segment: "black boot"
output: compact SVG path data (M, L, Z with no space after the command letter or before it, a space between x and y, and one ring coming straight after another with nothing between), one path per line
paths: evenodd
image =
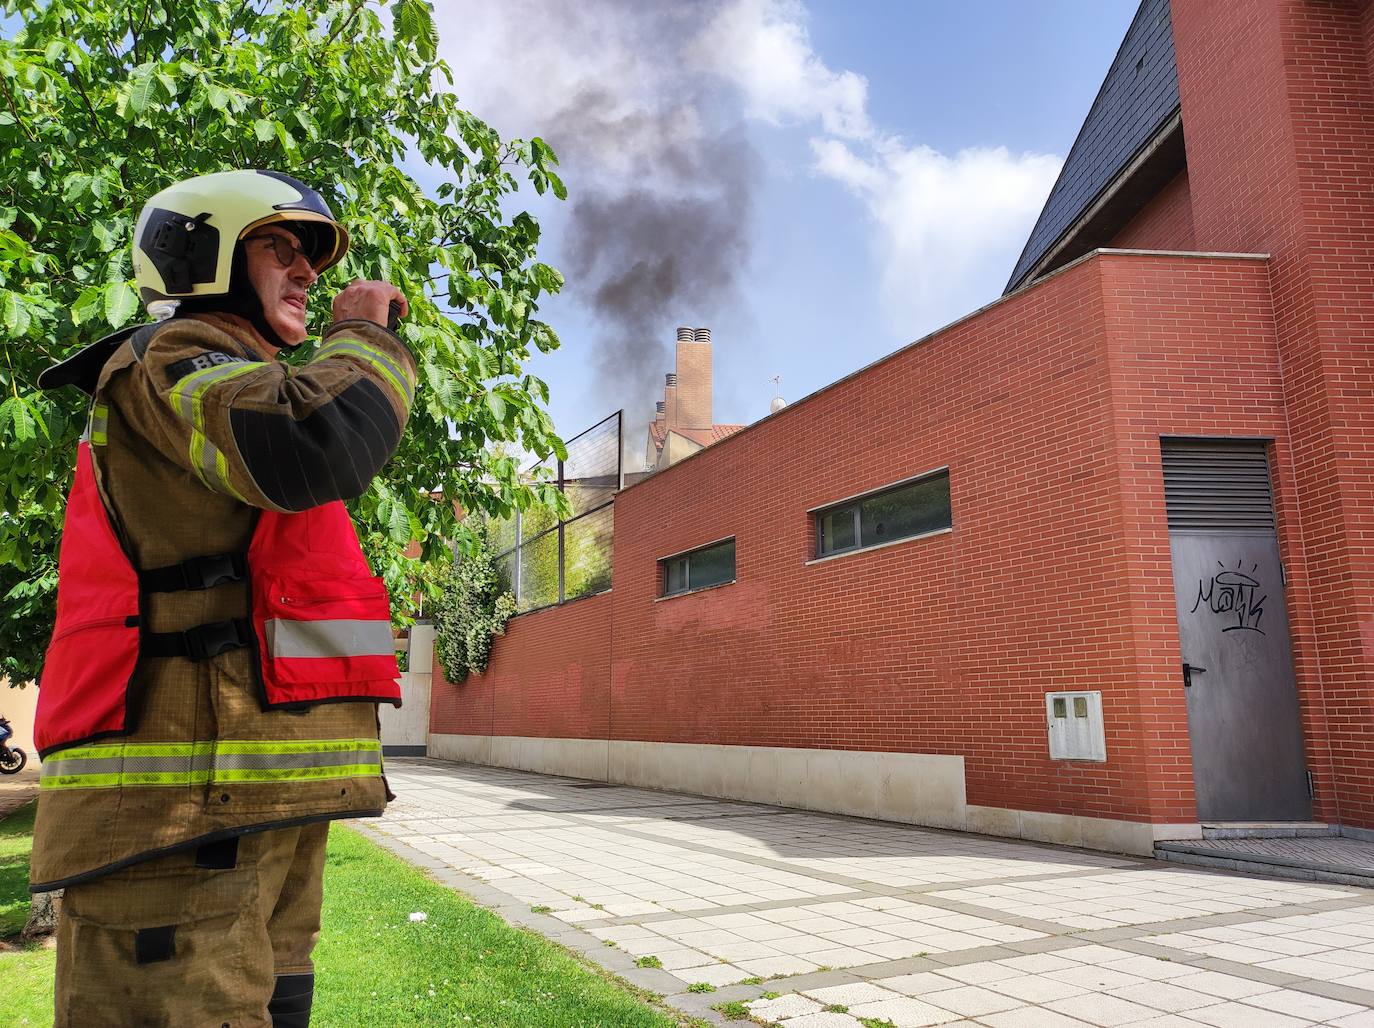
M313 972L304 974L278 975L272 996L269 1002L268 1011L271 1016L273 1028L308 1028L313 998L314 978Z

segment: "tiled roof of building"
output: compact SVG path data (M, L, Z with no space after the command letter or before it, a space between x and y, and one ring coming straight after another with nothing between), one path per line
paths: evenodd
M726 438L748 426L742 425L714 425L709 429L676 428L672 430L677 434L703 446L707 446ZM649 431L655 447L661 447L666 437L666 427L653 420L649 425Z
M1004 291L1009 292L1024 284L1038 264L1150 140L1172 118L1180 103L1169 0L1143 0L1128 30Z
M723 425L717 424L708 429L687 429L681 428L673 429L676 433L702 445L706 446L722 440L746 427L742 425Z

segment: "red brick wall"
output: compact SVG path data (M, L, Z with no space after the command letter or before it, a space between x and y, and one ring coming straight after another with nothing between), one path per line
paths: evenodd
M1162 505L1158 434L1196 431L1283 436L1265 265L1256 261L1108 255L1089 260L627 490L617 500L613 592L516 621L498 645L488 675L435 702L434 731L484 732L461 708L498 702L505 711L494 733L963 754L970 803L1156 821L1193 820L1190 762ZM811 508L946 464L950 469L955 532L808 565L813 550ZM1103 766L1048 761L1043 693L1072 687L1103 690L1110 760ZM660 602L657 558L732 534L737 541L737 584ZM557 655L572 648L576 668L611 666L606 720L570 717L551 729L549 706L578 703L599 711L596 689L570 689Z
M456 685L446 682L436 660L430 711L430 732L475 735L512 735L569 738L606 738L608 730L608 697L610 642L610 594L601 594L560 607L527 614L509 621L505 635L495 639L488 671Z
M1270 251L1277 330L1292 441L1299 564L1294 590L1311 596L1298 626L1300 667L1308 700L1309 739L1328 747L1331 772L1317 781L1320 813L1347 823L1374 827L1374 477L1369 472L1374 455L1374 235L1374 150L1368 5L1327 0L1244 0L1220 5L1204 0L1174 0L1173 13L1196 239L1199 248Z
M1186 169L1181 172L1123 228L1110 245L1116 248L1131 248L1161 250L1188 251L1195 249L1188 174Z
M1180 758L1190 749L1186 711L1181 708L1180 656L1161 462L1161 436L1258 437L1274 439L1269 447L1281 552L1291 573L1301 547L1294 507L1293 477L1283 406L1283 393L1266 266L1261 262L1224 260L1189 261L1150 256L1119 255L1103 263L1106 322L1115 385L1113 398L1124 523L1123 592L1130 596L1134 615L1138 678L1134 698L1151 763L1144 771L1155 807L1184 811L1192 805L1191 761ZM1300 659L1295 661L1301 699L1319 712L1318 682ZM1325 749L1311 724L1306 726L1310 768L1323 774ZM1287 595L1292 620L1307 598L1290 590ZM1309 636L1294 639L1298 654L1311 649Z

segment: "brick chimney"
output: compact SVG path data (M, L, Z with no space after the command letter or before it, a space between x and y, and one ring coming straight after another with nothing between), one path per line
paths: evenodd
M711 332L709 328L678 327L677 332L676 361L677 376L676 397L676 419L672 418L673 412L670 404L670 427L697 429L710 429L713 425Z
M668 431L678 426L677 405L677 388L678 376L674 373L667 373L665 377L665 399L663 403L664 414L660 417L660 422Z

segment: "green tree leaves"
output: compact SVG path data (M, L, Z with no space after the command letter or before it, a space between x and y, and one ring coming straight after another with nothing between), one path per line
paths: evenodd
M278 168L319 188L354 237L350 256L314 288L309 316L316 331L328 324L331 296L352 278L387 278L407 292L413 312L400 329L421 365L420 385L406 438L374 488L353 505L365 548L397 597L438 595L437 572L452 560L449 539L469 546L475 536L457 522L458 512L508 514L558 497L520 477L506 450L544 455L563 451L545 410L548 386L524 368L531 355L558 347L557 334L538 317L540 298L562 287L559 272L535 260L541 227L510 199L524 184L564 196L554 153L539 139L506 141L441 88L453 75L437 55L437 30L428 0L295 0L291 5L187 0L130 5L116 0L0 0L17 32L0 42L0 313L5 354L0 363L0 672L19 682L34 677L51 626L57 541L84 404L74 389L43 395L34 386L42 368L142 315L128 276L133 221L145 199L179 178L231 168ZM417 155L440 173L440 184L431 196L407 172Z
M127 282L120 281L109 283L104 290L104 317L109 326L116 329L124 326L136 313L139 303L137 294Z
M421 0L398 0L395 10L394 26L398 37L414 45L418 54L423 60L430 61L434 59L438 41L438 34L429 5Z

